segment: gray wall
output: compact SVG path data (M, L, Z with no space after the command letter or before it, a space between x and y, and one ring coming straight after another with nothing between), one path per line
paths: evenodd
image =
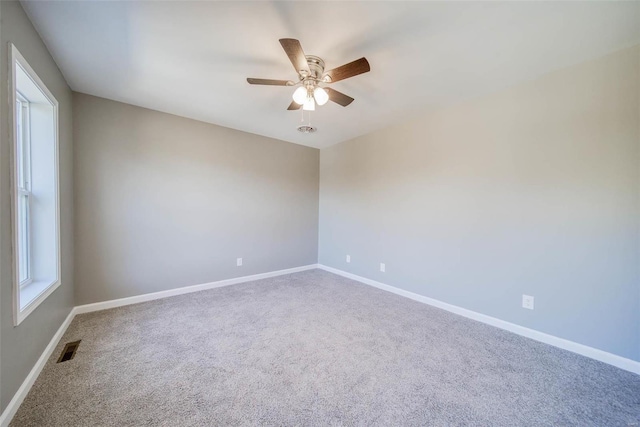
M314 149L83 94L74 93L74 113L76 224L76 304L90 303L316 263L318 243L319 151ZM236 268L236 257L243 257L244 265Z
M508 90L438 111L424 113L401 124L325 149L321 153L321 175L319 259L320 263L488 315L640 361L640 172L640 47L636 46L600 59L561 70ZM535 296L535 311L520 308L522 293ZM386 263L386 273L379 272L379 262ZM346 264L345 254L350 254L353 262Z
M5 408L73 306L73 193L72 94L51 56L19 4L14 1L1 1L0 6L0 64L0 97L2 106L0 112L0 285L0 412ZM12 263L11 248L12 244L10 174L10 151L13 124L8 107L8 43L14 43L18 49L59 102L60 193L61 211L61 286L17 327L13 327L12 284Z

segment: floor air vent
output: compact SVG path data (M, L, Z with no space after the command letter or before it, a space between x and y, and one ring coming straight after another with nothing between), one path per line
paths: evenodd
M64 362L73 359L76 353L78 347L81 341L82 340L66 343L61 354L57 362L58 363Z

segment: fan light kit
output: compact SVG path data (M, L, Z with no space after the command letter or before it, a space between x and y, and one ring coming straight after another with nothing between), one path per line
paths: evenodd
M303 110L308 110L312 111L315 110L315 104L318 104L320 106L324 105L329 100L329 96L323 88L319 87L315 87L313 90L309 88L303 87L299 87L293 94L292 98L295 103L303 106Z
M288 56L298 75L298 81L247 78L248 83L259 85L284 86L294 86L301 85L292 94L293 100L287 110L298 110L302 107L303 111L315 111L316 104L323 107L329 100L345 107L355 100L344 94L326 86L333 83L370 71L369 63L364 57L328 71L324 72L325 64L321 58L311 55L305 55L299 41L295 39L279 39L280 43ZM315 132L316 128L310 126L300 126L298 130L305 133ZM311 130L301 130L306 127Z

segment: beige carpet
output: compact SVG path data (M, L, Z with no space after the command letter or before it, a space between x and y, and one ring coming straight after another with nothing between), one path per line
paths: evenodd
M640 376L321 271L316 270L77 316L13 420L12 426L177 426L264 425L329 426L333 425L532 426L627 426L640 421ZM55 364L64 343L83 339L74 360Z

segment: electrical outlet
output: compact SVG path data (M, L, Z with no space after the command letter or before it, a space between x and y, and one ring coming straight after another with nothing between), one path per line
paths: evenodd
M534 310L534 298L533 296L525 295L523 293L522 300L522 307L527 309Z
M237 266L239 267L243 265L243 259L241 258L237 258Z
M380 271L382 272L386 272L386 267L384 263L380 263Z
M351 262L351 258L350 255L346 255L346 262L349 263Z

